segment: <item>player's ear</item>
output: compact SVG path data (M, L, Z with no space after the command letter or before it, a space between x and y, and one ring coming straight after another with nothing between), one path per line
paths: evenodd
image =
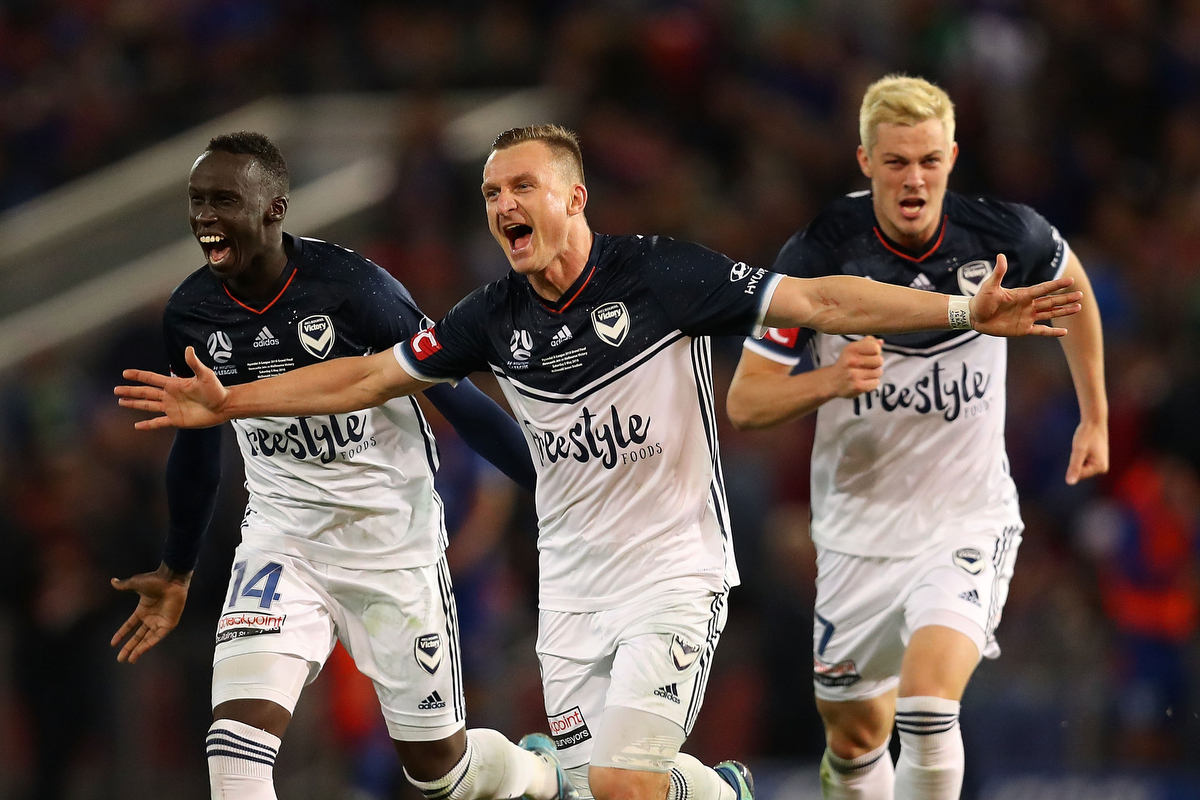
M949 161L949 170L952 170L954 168L959 152L959 148L956 141L952 145Z
M267 221L275 223L281 222L284 218L288 208L289 198L285 195L275 197L268 206L267 213Z
M580 183L575 183L572 188L572 194L567 209L568 215L572 216L583 212L587 202L588 196L586 187Z
M864 146L860 144L857 149L856 154L860 169L865 177L869 179L872 177L869 156Z

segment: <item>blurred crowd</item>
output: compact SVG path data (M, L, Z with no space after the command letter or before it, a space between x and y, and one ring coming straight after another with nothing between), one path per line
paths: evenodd
M865 186L854 160L859 100L867 83L891 70L923 75L945 86L956 103L961 154L950 187L1031 204L1058 226L1089 271L1106 326L1112 469L1106 477L1072 488L1063 482L1077 411L1065 361L1053 342L1018 342L1011 345L1007 440L1027 527L999 637L1005 656L981 666L963 705L969 794L994 775L1023 770L1186 769L1200 763L1200 37L1198 0L700 0L353 2L342 0L6 0L0 6L0 209L264 94L371 90L410 91L418 100L398 125L395 184L386 202L333 239L362 251L401 279L431 317L507 267L483 225L476 164L458 164L443 145L447 94L466 88L551 85L571 100L565 118L583 137L593 228L606 233L661 233L696 240L749 263L769 266L782 243L832 197ZM123 366L163 367L156 308L119 327L27 363L0 381L0 797L151 797L169 780L175 797L206 797L203 751L213 630L244 501L235 446L227 441L222 495L181 628L136 667L117 665L106 642L132 608L106 581L156 566L165 524L162 469L171 436L136 433L109 393ZM742 575L691 751L704 758L816 760L824 745L810 682L814 555L807 534L809 419L766 434L720 431ZM536 561L531 501L484 466L446 430L439 430L444 466L437 480L453 512L451 558L463 621L471 722L516 734L544 726L532 637ZM304 700L280 759L281 797L329 796L328 786L349 786L363 798L404 793L369 687L340 653ZM717 342L717 396L723 396L741 344Z

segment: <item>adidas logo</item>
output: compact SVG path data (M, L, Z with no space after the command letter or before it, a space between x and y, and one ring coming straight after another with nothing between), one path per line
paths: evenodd
M910 283L910 287L916 289L926 291L933 291L935 288L933 283L925 274L921 273Z
M265 325L257 335L252 346L256 348L260 347L278 345L280 342L269 330Z
M681 702L677 689L677 685L673 683L655 690L653 695L667 699L677 704Z
M550 346L555 347L573 338L569 329L565 324L555 333L550 342Z
M436 690L418 705L418 710L430 710L443 708L447 705L442 699Z
M976 589L971 589L971 590L958 594L958 598L978 606L981 606L979 595Z

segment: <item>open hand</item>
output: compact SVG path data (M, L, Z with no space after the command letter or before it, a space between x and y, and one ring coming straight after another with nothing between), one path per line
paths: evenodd
M851 398L878 388L882 376L883 364L881 341L873 336L868 336L846 345L831 368L834 397Z
M161 564L157 571L138 574L124 580L113 578L110 584L119 591L134 591L140 595L139 603L132 614L111 639L110 646L116 647L125 640L117 658L121 662L134 663L145 653L176 627L185 606L191 574L181 576Z
M1035 324L1049 319L1072 315L1081 310L1082 292L1061 293L1074 282L1072 278L1061 278L1032 286L1010 290L1003 287L1001 282L1007 270L1007 258L999 253L994 271L981 285L979 292L970 300L971 326L976 330L990 335L1009 337L1032 335L1059 337L1066 335L1066 329Z
M185 358L195 377L184 379L143 370L125 370L122 375L126 380L135 381L143 385L124 385L113 388L121 406L146 411L157 412L163 415L138 422L134 426L140 430L150 430L168 427L185 428L205 428L223 423L228 418L221 413L228 392L212 370L202 363L191 346L185 350Z

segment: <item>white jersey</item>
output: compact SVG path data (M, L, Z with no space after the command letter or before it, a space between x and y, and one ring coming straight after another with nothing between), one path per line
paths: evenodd
M658 237L596 236L590 259L577 281L556 304L541 299L523 277L513 274L472 294L431 329L396 347L397 358L407 371L424 380L454 380L480 368L493 371L525 432L538 474L540 605L543 610L582 612L605 610L654 593L677 589L722 592L738 582L718 453L708 334L750 333L758 327L778 277L694 245Z
M249 500L242 528L244 543L259 549L353 569L397 569L437 564L447 543L440 502L432 485L438 457L432 434L414 399L405 397L365 411L321 417L241 419L233 422L244 463ZM244 383L341 356L356 356L384 350L420 329L423 317L401 284L360 255L322 241L285 237L289 260L278 296L259 309L238 301L206 267L194 273L173 293L163 317L172 372L190 376L183 354L189 344L227 385Z
M995 530L1019 520L1016 488L1010 476L1004 440L1007 342L970 331L884 336L884 367L880 388L855 398L829 400L818 409L811 475L812 538L822 548L859 556L909 557L938 541L984 530ZM947 193L944 222L924 253L912 253L887 239L875 225L870 195L850 196L834 204L782 249L775 270L803 277L831 274L851 274L943 293L973 295L993 268L995 253L1006 252L1010 266L1005 286L1025 285L1059 276L1068 258L1068 246L1048 223L1029 208ZM770 331L762 341L747 340L746 349L785 364L798 365L804 346L810 346L815 367L832 365L852 338L794 330Z

